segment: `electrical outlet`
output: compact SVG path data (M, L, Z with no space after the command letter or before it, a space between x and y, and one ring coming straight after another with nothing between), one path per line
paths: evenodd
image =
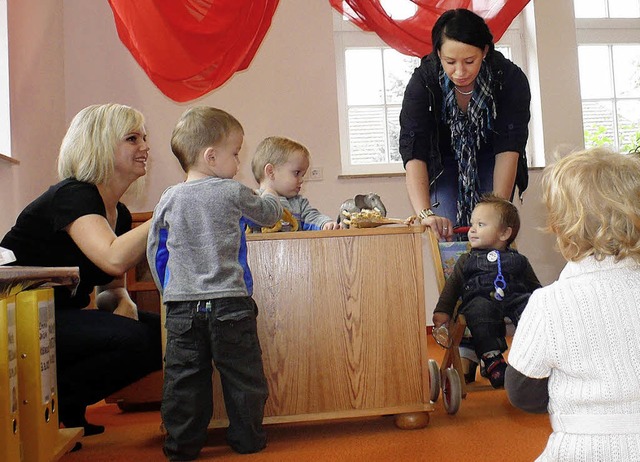
M309 171L307 177L307 181L318 181L323 180L323 171L322 167L311 167Z

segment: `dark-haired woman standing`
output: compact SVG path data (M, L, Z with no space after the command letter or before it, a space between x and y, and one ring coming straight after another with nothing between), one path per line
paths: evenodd
M528 137L528 124L530 117L530 88L526 77L520 68L494 49L493 37L486 23L481 17L465 8L446 11L436 22L432 31L433 52L423 58L419 67L414 72L406 88L400 116L400 151L406 170L406 184L412 206L424 224L431 227L442 238L451 239L453 226L467 226L472 211L482 194L491 192L503 198L512 199L517 185L520 195L527 186L528 176L525 149Z

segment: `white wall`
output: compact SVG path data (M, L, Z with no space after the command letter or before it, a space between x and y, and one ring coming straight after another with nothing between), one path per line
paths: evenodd
M190 105L212 105L229 111L242 122L246 133L241 181L254 185L249 168L250 154L263 137L276 134L292 137L307 145L312 154L312 165L323 167L324 181L305 183L303 193L323 212L334 216L343 200L357 193L375 191L383 198L390 216L404 218L412 214L402 177L388 178L338 179L340 165L334 48L332 28L332 10L328 1L281 0L269 31L249 68L235 76L222 87L190 104L178 104L165 97L150 81L118 39L108 2L100 0L22 0L9 5L12 100L13 151L21 163L17 165L0 164L0 236L12 225L18 212L47 186L55 181L55 157L66 126L76 112L89 104L112 101L133 105L146 115L152 151L146 194L139 203L129 205L133 211L151 210L165 187L182 180L183 175L169 148L170 133L177 118ZM565 26L571 0L538 0L535 7L543 12L552 7L554 12L535 22L539 53L546 58L538 60L542 92L550 91L542 100L542 117L545 130L544 149L549 150L560 144L580 145L582 132L576 68L566 68L566 53L571 53L571 40L560 47L554 38L560 29L571 38ZM563 261L553 251L553 240L535 229L543 224L544 211L539 200L539 171L532 171L530 186L521 209L524 226L518 244L521 251L529 256L542 281L547 284L557 277ZM565 79L558 71L571 73ZM556 10L559 3L568 7ZM556 93L562 85L562 97Z

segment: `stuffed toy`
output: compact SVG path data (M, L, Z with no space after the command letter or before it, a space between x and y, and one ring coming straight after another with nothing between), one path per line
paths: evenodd
M386 218L387 211L379 196L373 192L365 195L357 195L352 199L345 200L340 208L340 212L337 221L342 227L351 228L369 228L376 227L388 224L398 224L409 225L415 220L415 216L410 217L405 220L400 219Z
M378 210L363 209L362 211L354 213L350 213L346 211L343 211L344 216L343 223L349 228L371 228L391 224L400 224L409 226L416 219L415 215L411 216L406 219L398 219L383 217Z
M287 230L293 232L298 231L299 227L298 222L291 212L285 208L283 208L283 213L281 219L274 226L270 227L261 227L261 233L272 233L281 231L283 227L283 224L289 224L291 229ZM247 233L252 233L251 228L247 228Z
M337 223L342 224L347 216L366 210L377 210L381 216L385 217L387 213L386 208L382 202L379 195L373 193L369 193L365 195L359 194L352 199L348 199L342 203L337 220ZM348 227L348 223L344 223L347 227Z

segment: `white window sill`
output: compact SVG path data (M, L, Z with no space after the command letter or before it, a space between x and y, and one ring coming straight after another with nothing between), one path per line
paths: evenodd
M10 157L0 153L0 162L4 162L17 165L18 164L20 163L17 159Z
M388 173L359 173L343 174L339 174L337 178L340 180L365 179L372 178L388 178L405 177L405 172L390 172ZM534 171L542 171L545 167L530 167L528 168L529 172Z
M385 178L402 177L406 176L404 172L392 172L394 173L388 172L390 173L362 173L342 174L338 175L338 179L352 179L373 178Z

